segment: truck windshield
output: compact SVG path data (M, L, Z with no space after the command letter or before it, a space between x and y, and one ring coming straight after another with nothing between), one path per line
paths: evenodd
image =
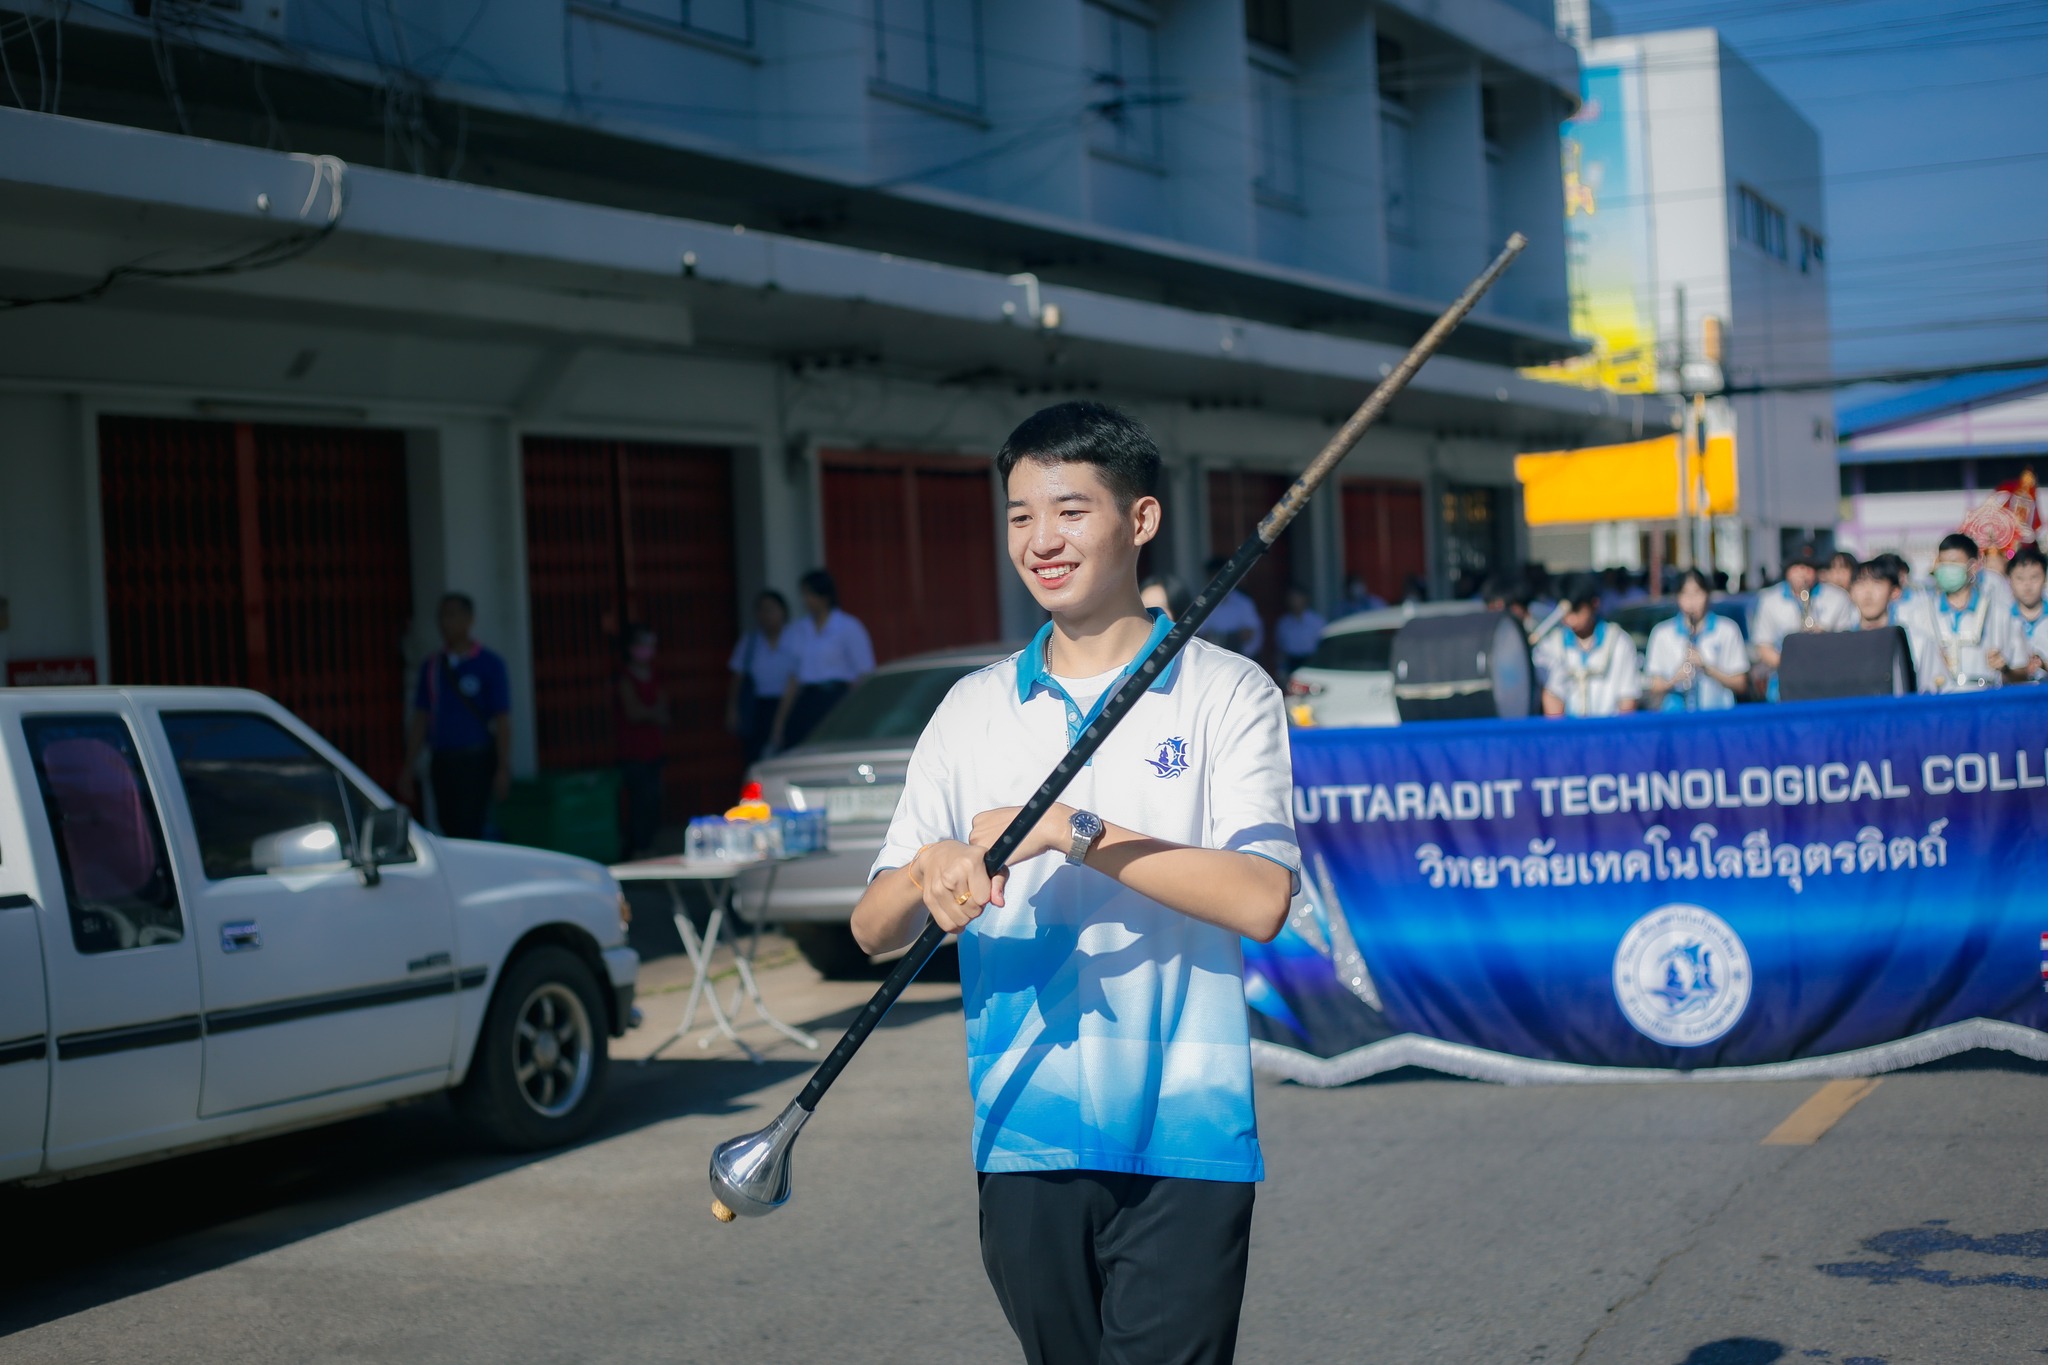
M875 673L854 687L815 727L806 739L806 745L827 742L891 739L913 739L918 736L954 683L984 665L971 663Z
M1388 671L1391 666L1391 652L1397 629L1351 631L1323 636L1305 668L1350 671Z

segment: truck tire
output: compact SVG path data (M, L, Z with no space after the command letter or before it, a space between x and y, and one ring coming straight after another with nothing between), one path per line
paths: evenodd
M582 1136L595 1121L609 1073L605 1007L589 967L569 949L548 944L521 953L503 972L484 1021L466 1079L455 1095L458 1109L473 1128L491 1144L521 1152L563 1144Z

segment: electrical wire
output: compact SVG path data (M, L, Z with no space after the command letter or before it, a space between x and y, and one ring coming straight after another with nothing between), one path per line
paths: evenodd
M324 184L329 193L326 219L316 228L245 248L221 259L197 265L175 266L156 264L163 252L114 267L90 285L58 295L0 297L0 311L96 301L117 287L129 282L163 282L227 276L274 268L303 257L327 240L340 226L345 208L347 163L335 156L292 153L290 158L308 165L312 174L307 193L298 215L303 222L312 211Z

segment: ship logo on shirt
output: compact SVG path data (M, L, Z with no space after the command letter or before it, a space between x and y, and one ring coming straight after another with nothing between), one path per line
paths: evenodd
M1153 768L1155 775L1161 778L1173 778L1188 770L1187 744L1184 738L1176 737L1161 742L1157 747L1157 756L1145 761Z

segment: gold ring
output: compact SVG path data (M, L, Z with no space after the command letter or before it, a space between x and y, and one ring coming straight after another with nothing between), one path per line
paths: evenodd
M964 905L969 900L969 896L965 893L960 893L956 898L956 905Z

